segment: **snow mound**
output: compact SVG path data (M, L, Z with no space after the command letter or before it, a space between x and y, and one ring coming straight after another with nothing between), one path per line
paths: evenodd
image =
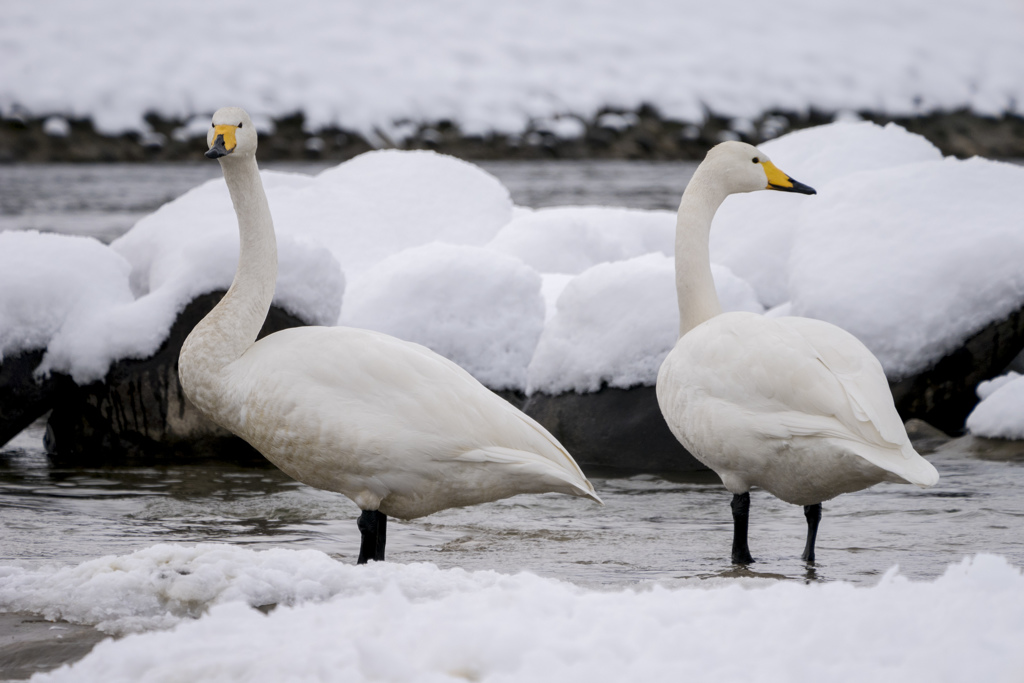
M488 246L493 249L516 256L542 273L578 274L598 263L624 260L649 253L660 252L666 255L673 255L676 218L675 212L603 207L559 207L538 210L515 219L503 227Z
M875 587L859 588L847 583L770 582L756 588L698 583L681 587L647 586L640 589L592 590L526 573L514 575L439 569L432 565L376 563L360 567L342 565L315 551L256 551L221 545L187 547L160 545L123 557L108 557L67 568L34 570L0 569L0 605L102 625L111 633L175 626L102 642L80 662L34 677L39 681L133 681L147 680L240 681L252 680L439 681L749 680L830 681L973 680L1012 681L1024 665L1019 643L1024 636L1024 575L1000 557L985 554L965 559L931 582L911 582L890 569ZM267 615L248 606L279 604ZM828 628L808 628L826 614Z
M674 259L658 252L623 261L596 265L571 280L557 299L557 312L546 325L528 370L527 392L560 393L566 391L593 392L605 385L620 388L655 384L659 367L678 339L679 317L676 293ZM713 265L712 271L723 310L763 311L751 287L724 267Z
M1007 374L979 384L977 394L982 399L967 418L966 425L967 430L974 435L989 438L1024 440L1024 376L1012 371Z
M375 330L424 345L460 365L491 389L521 388L526 382L526 370L543 327L545 314L540 275L514 257L480 247L435 243L403 251L386 259L364 275L354 279L348 293L342 324Z
M1024 211L1024 167L975 158L964 161L949 158L848 175L826 186L819 197L808 197L801 211L790 263L791 314L827 320L854 334L879 358L889 378L901 378L924 369L957 347L973 333L1024 305L1024 233L1019 226Z
M127 303L134 299L128 285L130 266L123 258L95 239L39 233L34 231L0 231L0 361L7 355L29 350L45 349L55 337L60 337L65 326L72 327L110 307Z
M829 194L828 184L856 172L879 170L914 162L939 160L943 155L926 139L891 123L883 127L870 122L838 122L794 132L759 146L780 169L816 189L823 198ZM801 209L808 202L806 198L778 192L758 192L730 196L716 214L710 238L712 260L728 267L754 286L762 303L770 308L790 299L788 279L790 255Z

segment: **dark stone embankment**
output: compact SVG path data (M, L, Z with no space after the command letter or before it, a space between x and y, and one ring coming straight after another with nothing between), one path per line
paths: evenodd
M71 464L150 464L155 462L211 459L263 464L266 460L247 444L207 419L186 399L178 379L177 359L182 344L195 325L216 305L225 292L215 292L195 298L179 315L166 340L154 355L145 359L125 359L114 363L103 380L80 386L67 376L55 374L39 382L31 376L43 352L34 351L4 360L0 367L0 419L0 443L4 443L33 421L50 411L44 443L51 458ZM276 307L272 307L259 336L307 323ZM19 400L22 395L33 400Z
M394 140L381 130L368 137L352 131L333 127L308 133L301 112L275 121L273 134L259 136L261 161L292 160L342 161L376 148L430 149L468 160L549 159L609 159L700 160L711 146L725 139L738 139L757 144L791 130L827 123L834 117L830 112L769 112L754 120L724 118L709 113L704 124L696 125L663 118L655 108L645 106L634 112L603 111L592 117L566 116L580 133L577 137L560 137L545 123L535 123L519 134L464 135L455 121L402 122L403 138ZM144 135L134 133L115 136L99 135L89 119L61 119L63 125L46 127L46 117L17 116L0 120L0 162L130 162L198 160L197 140L181 134L185 121L152 115L146 117L152 131ZM880 123L894 122L927 138L945 154L961 157L1024 158L1024 117L1008 114L998 117L984 117L962 110L905 118L858 112L862 118Z
M211 459L266 466L266 462L253 448L203 417L185 397L178 381L177 360L182 343L196 323L212 309L223 292L201 295L183 310L161 348L151 358L122 360L114 364L103 381L78 387L68 376L56 375L38 381L32 375L44 352L38 350L7 358L0 365L0 446L36 419L50 411L45 442L52 459L70 464L147 464ZM588 471L679 472L702 468L678 443L661 417L653 387L636 387L625 390L606 387L596 393L524 396L516 392L497 392L548 428ZM1024 347L1024 307L1004 319L993 322L931 368L891 384L898 409L905 420L922 421L948 434L961 434L965 418L977 403L975 388L980 381L1002 373ZM305 323L277 307L272 308L260 336ZM935 436L919 428L914 439L927 440Z

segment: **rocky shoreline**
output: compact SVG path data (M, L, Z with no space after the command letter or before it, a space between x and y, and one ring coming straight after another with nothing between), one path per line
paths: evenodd
M592 117L566 115L554 120L534 123L520 134L465 135L454 121L402 122L368 136L336 127L308 132L302 112L272 121L271 132L260 136L261 159L268 161L303 160L342 161L376 148L429 149L469 160L548 159L602 159L699 160L711 146L725 139L739 139L756 144L790 131L834 121L836 114L819 112L769 112L756 119L730 119L708 114L702 126L664 119L652 106L629 112L605 110ZM95 162L137 162L198 160L195 136L187 121L148 115L149 132L107 136L98 133L90 120L10 114L0 121L0 163ZM1024 117L1006 113L1000 118L980 116L964 110L911 117L893 117L867 112L846 115L882 123L894 122L927 138L945 154L959 157L1024 158Z
M34 371L43 356L41 349L6 357L0 364L0 446L48 411L45 446L52 460L74 466L102 464L150 465L159 463L216 460L251 465L267 465L259 453L200 414L185 397L178 380L177 359L188 332L217 304L224 292L214 292L197 297L179 315L162 347L148 359L122 359L113 365L103 380L80 386L67 376L34 377ZM704 469L673 437L661 415L653 387L640 386L627 389L604 388L594 393L532 394L506 391L498 393L546 427L566 446L586 471L655 472L684 472ZM979 382L1004 372L1024 346L1024 309L1020 309L966 339L961 347L923 372L890 383L899 412L905 421L916 420L943 435L962 433L964 421L978 400L974 390ZM273 306L260 336L307 323Z

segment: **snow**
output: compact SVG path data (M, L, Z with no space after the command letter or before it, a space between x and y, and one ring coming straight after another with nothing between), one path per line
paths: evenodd
M1005 317L1024 303L1024 274L1019 265L1024 255L1024 233L1020 229L1020 216L1024 215L1024 168L977 158L963 160L948 158L849 175L824 186L801 210L789 266L789 281L793 314L829 321L856 335L877 356L890 379L905 377L928 367L991 322Z
M545 304L541 294L541 276L517 258L487 249L465 245L433 243L420 247L407 249L379 263L376 268L354 282L348 293L342 324L371 329L422 344L459 364L487 386L496 389L519 389L525 384L527 368L544 325Z
M504 226L490 242L489 247L518 257L542 273L578 274L599 263L624 260L649 253L658 252L668 255L674 254L676 213L667 211L652 211L606 207L574 207L543 208L516 218Z
M28 350L45 349L60 332L67 321L86 320L99 310L133 301L128 285L129 263L95 239L24 231L0 231L0 358Z
M872 587L769 580L691 579L613 589L592 589L527 573L507 575L491 571L442 570L431 564L346 566L315 550L252 550L218 543L193 546L158 545L124 556L110 556L66 567L0 567L0 609L31 611L77 623L98 624L105 632L129 636L100 643L81 661L33 678L37 681L242 681L246 680L445 681L737 680L768 681L959 680L1014 681L1024 666L1024 574L998 555L965 557L932 582L909 582L893 567ZM267 615L251 608L277 604Z
M891 123L883 127L869 122L837 122L832 124L799 131L764 143L759 146L780 169L823 193L826 185L852 173L879 170L913 162L939 160L942 156L938 149L925 139ZM780 193L764 192L731 196L716 213L710 244L713 260L727 266L755 287L763 304L772 307L789 300L789 261L799 214L805 203L802 198Z
M793 0L783 12L767 12L755 0L661 2L598 0L583 7L573 0L525 0L481 6L472 0L429 0L411 5L224 0L212 14L208 3L189 0L168 4L107 0L92 2L7 0L0 30L0 109L92 118L102 131L148 130L143 116L150 111L185 121L231 102L263 117L281 117L302 111L310 131L337 124L375 139L402 121L453 121L467 133L522 132L532 120L566 121L565 114L592 117L605 107L631 111L646 103L675 119L699 123L708 110L728 118L753 119L768 111L871 111L899 115L966 108L987 116L1015 110L1024 99L1024 13L1018 3L1001 0L871 0L854 4ZM565 124L567 135L579 134L579 125Z
M654 384L659 363L677 339L677 314L672 265L674 213L591 206L528 210L513 205L507 189L494 177L472 164L431 152L375 151L313 176L264 171L262 175L278 234L280 268L275 303L312 324L361 326L419 342L460 363L489 387L553 393ZM905 377L928 367L980 329L1024 305L1024 235L1018 227L1024 207L1023 167L981 159L944 159L926 140L890 123L838 122L787 134L763 146L780 168L819 190L811 197L765 191L727 198L710 232L714 273L724 309L806 316L829 321L853 333L877 355L890 378ZM112 360L150 355L163 341L177 313L196 295L228 287L237 261L237 221L222 177L203 184L145 217L107 249L96 242L29 234L5 238L2 309L13 322L4 327L0 354L49 346L41 371L62 370L81 382L101 378ZM48 254L58 245L82 250L80 268Z
M1021 374L1012 371L1004 375L980 383L977 388L978 397L982 399L967 418L966 427L970 433L980 437L1024 440L1024 378Z
M596 392L603 384L620 389L640 385L654 386L660 365L678 339L679 317L675 285L674 259L661 253L652 253L631 259L595 265L567 283L558 299L556 313L545 327L529 368L527 391L555 394L567 391ZM713 265L712 269L723 310L763 311L750 286L722 266Z

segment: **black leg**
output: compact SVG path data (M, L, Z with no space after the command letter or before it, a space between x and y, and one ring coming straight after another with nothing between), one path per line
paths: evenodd
M732 551L732 563L744 565L755 562L750 554L747 541L750 500L749 491L741 494L734 494L731 505L734 522L734 533Z
M366 564L369 560L380 561L385 561L386 530L387 516L377 511L363 510L356 524L361 532L361 543L359 556L356 564Z
M821 503L812 505L804 506L804 511L808 527L806 545L801 558L808 563L813 564L815 561L815 555L814 551L817 532L822 512Z

